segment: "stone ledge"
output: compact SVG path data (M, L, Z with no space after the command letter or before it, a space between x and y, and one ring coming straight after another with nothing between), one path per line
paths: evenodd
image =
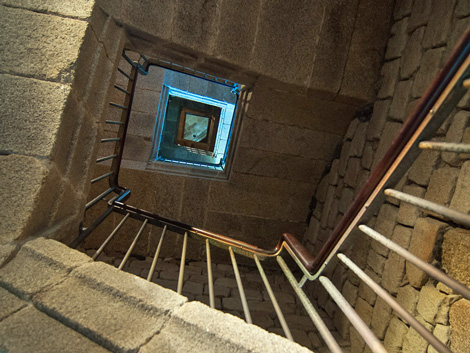
M157 286L131 274L119 271L111 266L103 263L91 263L82 266L71 273L69 277L60 284L34 296L33 301L41 310L108 349L119 352L135 352L164 326L169 317L169 312L186 302L186 298L166 289Z
M83 336L53 319L31 306L29 306L12 315L0 323L0 340L2 352L32 352L39 353L62 352L78 353L83 352L104 353L109 351L89 340Z
M13 260L0 269L0 284L8 289L22 298L28 298L43 289L60 282L67 276L72 269L92 260L85 255L73 250L62 244L53 240L39 238L25 244Z
M175 310L170 320L160 333L141 349L141 353L160 351L169 352L217 352L280 352L311 352L311 351L295 343L274 334L269 333L256 326L249 325L239 318L211 309L202 303L190 302Z
M22 301L18 298L6 290L0 287L0 321L4 320L9 316L26 306L26 303Z

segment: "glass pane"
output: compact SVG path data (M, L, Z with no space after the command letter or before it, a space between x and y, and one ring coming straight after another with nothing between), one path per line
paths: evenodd
M201 116L189 113L186 113L185 123L184 130L184 139L187 140L197 142L201 142L206 138L208 134L209 122L209 117Z

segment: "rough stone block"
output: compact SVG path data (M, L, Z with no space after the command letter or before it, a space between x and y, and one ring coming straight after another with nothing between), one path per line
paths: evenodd
M233 171L241 173L245 173L262 176L267 176L316 184L322 175L326 165L326 161L322 160L314 160L286 154L276 153L249 148L240 147L237 151L237 154L233 166Z
M31 10L35 12L55 14L63 15L64 17L68 17L86 19L90 17L94 2L89 0L78 2L68 0L64 1L50 0L46 1L36 0L6 0L2 3L14 7L23 8Z
M432 173L439 159L439 152L435 151L423 151L414 162L408 173L408 179L416 183L416 184L425 186L428 185Z
M188 281L184 283L183 289L183 293L187 293L195 296L198 295L202 295L203 291L203 284L190 281Z
M413 315L415 315L416 311L416 307L419 299L419 291L415 289L410 285L406 285L406 286L399 288L397 294L397 302L408 312Z
M378 338L382 340L384 339L385 333L390 321L391 317L392 310L390 306L382 299L378 298L374 306L373 314L371 324L371 326Z
M430 16L432 9L432 2L425 0L415 0L412 7L411 14L408 25L408 31L411 32L417 28L426 25Z
M344 184L347 186L353 187L353 189L356 185L359 174L362 170L360 158L351 158L348 160L347 169L344 178Z
M413 84L412 79L407 81L401 81L397 84L396 93L392 101L389 112L389 116L394 120L402 122L406 120L407 116L405 112L408 103L411 98L411 88Z
M459 175L456 186L455 191L450 204L450 207L467 213L470 209L469 194L470 196L470 161L468 161L463 164L461 169Z
M451 199L452 194L455 188L456 182L458 176L459 170L455 168L445 167L433 171L430 181L426 192L425 199L442 205L448 205Z
M344 140L342 141L348 140L352 140L353 137L356 132L358 126L360 122L360 120L356 118L357 119L352 120L348 127L348 129L344 135Z
M240 2L223 2L220 6L220 15L222 19L220 22L216 40L214 45L214 55L229 62L244 67L250 60L255 38L260 4L260 1L242 1Z
M412 328L409 328L404 340L403 344L402 353L417 353L419 352L426 353L429 345L427 341L418 333ZM416 319L426 328L430 331L432 330L432 326L426 322L423 318L419 317Z
M402 345L406 334L408 330L408 326L402 322L402 321L395 317L393 317L388 327L384 340L384 346L389 353L397 353L401 352Z
M91 263L78 268L62 283L36 295L33 299L38 306L49 315L75 328L79 332L110 350L121 350L127 352L132 352L150 339L164 324L168 319L168 313L186 302L185 298L169 290L162 288L133 275L123 272L103 263Z
M445 137L446 142L457 143L461 142L463 137L464 132L466 128L470 123L470 119L469 118L470 114L466 111L462 110L457 113L453 118ZM442 152L442 159L446 162L451 165L458 166L462 163L459 155L455 153L449 152Z
M333 229L335 226L335 224L338 214L339 201L338 198L335 198L332 203L328 217L327 224L328 228Z
M468 327L470 327L470 301L463 299L461 299L452 306L449 315L450 325L452 328L452 333L450 339L452 351L458 353L463 353L467 351L470 346L470 337L468 334Z
M261 291L253 289L248 289L244 288L245 296L247 300L260 301L265 300L269 300L267 292L265 292L261 293ZM231 295L235 298L240 298L240 294L238 289L236 290L232 290Z
M10 241L23 238L34 234L38 231L46 227L50 219L50 209L39 207L39 203L53 205L57 194L57 186L60 182L60 175L56 168L35 158L31 157L15 155L0 156L0 193L4 202L4 210L0 217L2 225L0 229L0 243L4 244Z
M158 2L158 6L152 1L124 1L120 14L124 23L131 28L143 31L161 39L170 39L172 32L172 25L174 24L175 12L175 7L173 2L163 0Z
M420 218L416 223L410 245L409 250L412 253L425 261L429 262L434 258L433 254L436 242L441 236L444 229L447 225L444 223L428 218ZM411 285L419 288L425 283L427 276L425 273L407 261L406 266L406 275Z
M362 353L364 350L365 343L363 338L359 334L352 326L350 329L351 353Z
M0 297L2 298L0 302L0 322L9 316L18 311L27 305L27 303L21 300L17 297L6 290L0 287ZM1 328L1 323L0 326Z
M365 300L368 304L373 305L375 304L377 296L375 292L368 286L363 282L361 280L361 282L359 286L359 296ZM380 284L381 280L381 276L380 278L375 272L368 268L367 267L364 271L367 275L373 279L376 283ZM359 303L359 298L358 301Z
M63 146L59 146L58 139L60 134L71 135L73 123L67 119L62 119L70 91L68 87L57 83L39 81L34 79L7 75L0 75L0 82L3 88L3 97L0 107L3 113L3 117L0 123L0 129L2 133L2 138L0 144L0 150L5 153L15 153L42 157L56 160L61 165L65 164L66 152L58 150Z
M454 228L444 234L444 240L442 246L442 266L445 272L468 287L470 284L470 231L458 228Z
M31 306L30 306L9 317L0 323L0 337L2 337L2 349L8 352L36 352L40 353L59 352L84 352L103 353L110 352L72 329L55 320Z
M261 3L258 18L257 30L250 68L255 71L285 82L307 87L310 82L310 76L313 66L313 58L318 40L323 14L323 4L304 1L293 3L282 1L274 1L267 3ZM296 18L295 23L290 20ZM283 66L285 70L278 69ZM194 11L199 11L196 7Z
M434 49L427 50L424 54L422 59L420 68L416 75L413 86L412 91L412 97L421 97L434 78L437 74L441 66L441 61L443 56L445 52L445 48L438 48Z
M344 285L342 290L342 294L348 302L350 305L354 307L358 294L358 287L354 286L350 281L346 281Z
M380 209L375 224L375 230L389 239L392 236L396 222L398 210L396 207L388 204L384 204ZM383 256L387 256L389 252L388 248L381 244L373 240L371 247L378 253Z
M361 160L361 166L367 170L370 170L375 156L375 150L372 143L371 142L367 142L364 148L362 159Z
M339 159L336 159L332 162L330 170L328 174L328 181L330 185L337 185L339 181ZM470 128L469 130L469 138L470 136Z
M2 72L41 79L59 81L65 83L71 83L74 76L73 68L78 56L79 49L85 34L87 23L84 21L39 13L1 6L0 11L0 16L4 19L0 26L0 40L8 50L3 53L1 60ZM22 65L17 65L17 58L24 58Z
M370 305L364 300L362 298L358 298L357 303L356 301L355 309L358 314L366 324L366 325L370 325L372 319L373 311L373 307Z
M382 54L385 48L385 44L389 36L389 28L392 16L394 2L390 1L382 1L378 4L372 0L360 1L357 12L355 29L352 38L349 53L344 72L344 76L338 98L344 101L349 100L357 104L361 104L372 101L375 97L376 93L374 87L379 77L379 71L382 65ZM368 22L367 26L359 25Z
M402 124L397 122L387 122L385 125L384 131L387 131L387 134L383 134L376 152L374 162L372 166L372 170L377 166L382 159L401 129Z
M400 77L404 79L410 78L418 69L420 65L423 53L422 43L424 36L425 31L425 27L420 27L414 31L411 35L405 48L403 56L401 60Z
M343 214L345 213L352 203L354 198L355 194L354 190L351 188L343 188L341 196L339 203L339 211Z
M280 124L291 125L316 131L342 135L346 132L349 124L353 119L357 109L355 106L342 103L323 100L309 94L286 91L286 88L280 89L275 89L269 86L268 83L257 83L253 89L253 95L246 115L253 119L269 121ZM325 120L330 123L324 124Z
M367 134L367 139L370 140L380 139L382 135L382 131L384 127L387 117L391 102L390 100L377 100L374 105L373 113L370 121L368 125Z
M451 327L449 326L440 325L436 325L433 332L434 336L439 340L446 345L448 345L451 333ZM428 349L428 353L438 353L438 352L435 348L430 345Z
M390 253L388 258L385 263L384 270L382 276L382 286L392 294L396 294L398 290L402 283L405 269L405 260L400 256L394 253Z
M53 240L48 240L43 238L39 238L24 244L14 259L0 269L0 281L2 285L21 297L28 298L39 291L51 286L63 280L71 270L92 260L87 256L77 251L73 250L62 244Z
M398 21L394 24L392 28L392 32L394 33L393 37L389 39L385 55L385 59L388 60L395 59L402 56L403 51L407 42L408 36L407 30L408 24L408 17Z
M406 16L409 16L411 13L412 5L413 1L411 0L397 0L395 5L394 12L394 16L395 20L397 20L401 19Z
M397 225L394 229L392 237L392 241L402 247L406 249L408 249L410 242L412 234L412 229L407 227L404 227L400 225Z
M445 295L433 286L429 285L430 286L425 286L421 289L420 294L419 300L417 306L417 310L420 315L429 323L433 324L440 307L444 301Z
M426 28L426 33L423 42L423 48L437 47L445 44L448 36L451 29L452 22L452 18L454 11L455 6L457 1L455 0L445 2L439 1L433 1L431 13L428 24Z
M240 139L239 146L261 150L287 154L307 158L329 160L333 155L334 150L341 139L340 135L312 130L298 127L275 123L268 121L260 121L252 119L244 119Z
M329 186L326 198L320 223L321 228L326 228L328 224L328 218L331 211L332 206L334 199L334 195L335 189L333 186Z
M369 252L367 259L367 264L371 267L374 272L378 274L382 274L385 264L386 258L380 255L372 249Z
M466 0L459 0L457 3L455 10L455 15L457 18L466 17L470 15L470 1Z
M310 88L316 91L322 92L327 97L332 97L336 96L340 89L345 66L348 56L351 39L354 29L354 21L357 9L358 1L338 1L326 3L324 18L329 20L323 21L317 44L310 84Z
M401 201L400 203L400 207L398 212L397 221L402 224L408 226L414 226L418 218L422 215L422 211L417 207L405 202ZM422 198L426 191L425 189L415 185L407 185L403 188L403 192L410 195ZM426 176L423 174L424 178Z
M141 349L142 353L159 351L176 352L200 351L209 352L261 352L267 350L271 352L308 352L307 349L276 335L267 332L255 326L249 325L234 316L217 311L197 302L191 302L176 310L163 330Z
M385 63L382 69L382 73L383 79L382 85L378 94L378 99L385 99L391 97L393 97L396 85L399 79L400 61L401 60L397 59L392 61Z
M362 155L366 139L366 134L368 126L368 123L365 122L363 123L358 124L351 142L350 149L350 156L354 156L361 157Z

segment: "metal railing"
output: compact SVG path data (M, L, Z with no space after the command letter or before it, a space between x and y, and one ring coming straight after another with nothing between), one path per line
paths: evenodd
M342 247L354 229L359 229L362 233L383 245L466 298L470 300L470 290L447 274L398 245L365 224L368 218L374 214L387 196L432 212L437 216L465 227L470 227L470 215L393 189L394 185L404 174L421 151L431 150L450 151L460 153L470 153L470 145L458 143L444 143L429 141L460 100L470 85L470 33L466 32L447 63L425 93L388 151L321 249L316 257L312 256L295 237L284 233L275 248L268 250L225 236L194 227L126 204L130 191L120 187L118 181L119 169L137 75L143 70L141 64L133 63L130 75L123 73L130 80L127 89L117 88L129 97L123 106L111 104L113 108L124 110L122 121L107 122L120 125L114 154L97 160L98 163L108 160L113 160L111 171L93 180L92 183L109 177L111 187L86 204L88 209L111 194L116 195L108 200L108 208L100 217L81 233L72 246L77 247L112 211L124 216L92 257L95 261L129 218L141 221L141 226L120 264L119 269L123 269L146 226L158 226L162 231L147 278L151 281L167 232L172 231L183 236L177 292L182 293L188 237L192 237L205 243L210 306L215 307L211 254L211 245L228 251L237 283L246 321L252 323L251 316L236 259L236 254L253 259L265 286L286 337L292 340L292 335L262 265L262 260L275 259L329 349L333 352L343 351L303 289L306 281L318 281L349 320L373 352L386 352L381 342L334 285L325 273L325 268L336 259L354 273L439 352L450 352L449 348L441 342L395 300L393 296L368 276L362 269L346 256ZM301 271L302 277L298 281L284 259L286 255L291 257Z

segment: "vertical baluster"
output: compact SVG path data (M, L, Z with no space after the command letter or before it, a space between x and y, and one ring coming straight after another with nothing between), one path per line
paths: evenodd
M151 281L153 275L155 270L158 258L161 248L164 238L167 229L167 225L165 225L162 232L156 251L150 268L149 273L147 277L147 281Z
M134 248L146 225L148 221L146 218L142 225L133 241L121 263L118 268L120 271L124 267Z
M189 233L185 232L184 236L182 254L181 256L181 260L179 274L177 289L177 293L180 294L182 293L183 283L184 271L185 263L186 251L188 234Z
M231 246L230 248L229 246L229 251L234 271L239 291L242 304L245 316L246 322L251 324L252 322L251 316L249 310L245 294L238 268L234 253Z
M116 227L108 237L103 243L93 256L92 259L95 260L97 259L100 254L105 248L110 241L112 240L115 235L119 230L128 218L130 215L130 213L127 213L125 216Z
M206 251L207 261L208 281L209 292L210 306L211 308L215 308L215 300L213 282L211 259L210 246L209 239L206 239Z
M302 289L300 288L298 283L294 276L281 256L277 256L276 259L281 268L286 276L289 282L296 293L297 296L300 300L311 319L314 324L327 345L331 352L337 353L341 353L343 352L339 345L322 319Z
M257 266L260 274L268 293L275 310L280 322L282 328L286 336L289 340L293 341L293 338L289 328L275 296L270 285L261 263L256 255L254 255L254 259Z
M327 291L338 306L351 323L356 330L361 336L373 352L382 353L387 353L387 352L380 341L370 329L367 325L352 307L328 278L324 276L320 276L319 279L320 282Z

